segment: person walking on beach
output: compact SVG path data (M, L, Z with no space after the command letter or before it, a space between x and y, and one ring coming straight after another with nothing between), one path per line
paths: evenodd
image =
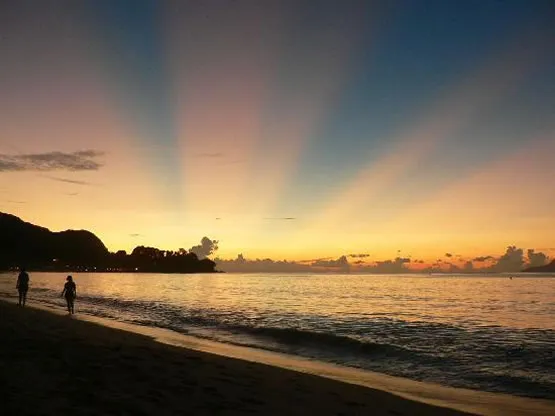
M76 286L71 275L67 276L65 285L61 295L63 297L65 297L69 314L74 314L74 301L76 297Z
M29 276L23 267L22 267L18 276L16 286L17 291L18 289L19 297L18 306L25 306L26 298L29 286Z

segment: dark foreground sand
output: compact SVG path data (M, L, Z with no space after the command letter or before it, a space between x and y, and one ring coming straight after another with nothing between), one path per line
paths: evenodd
M345 415L458 415L462 413L405 399L389 393L256 363L247 362L158 343L145 336L117 330L31 308L19 308L12 304L0 301L0 414L5 415L95 415L206 414Z

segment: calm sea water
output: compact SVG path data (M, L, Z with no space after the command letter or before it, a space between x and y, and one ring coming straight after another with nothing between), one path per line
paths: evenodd
M459 276L259 275L224 274L204 275L116 274L74 274L78 289L77 311L136 324L167 328L179 332L224 342L257 347L429 382L535 397L555 399L555 277L534 277L517 275L511 280L506 276ZM32 273L28 302L64 306L60 295L65 280L62 274ZM0 274L0 294L14 296L15 274Z

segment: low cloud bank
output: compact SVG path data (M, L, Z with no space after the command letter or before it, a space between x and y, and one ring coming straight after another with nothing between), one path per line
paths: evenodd
M406 257L397 256L391 259L373 261L370 254L347 254L338 257L295 261L266 259L249 259L241 253L234 259L227 259L215 258L219 270L230 272L255 273L271 272L280 273L304 273L308 272L321 273L365 273L388 274L423 272L474 273L511 273L518 272L528 267L543 266L551 260L545 253L534 249L525 249L514 246L508 246L502 255L485 255L467 259L456 254L456 262L449 262L455 259L455 255L447 252L445 256L449 261L439 259L435 262L427 263L423 260L411 260L410 256ZM205 242L203 238L203 246L208 255L214 252L217 247L217 240Z

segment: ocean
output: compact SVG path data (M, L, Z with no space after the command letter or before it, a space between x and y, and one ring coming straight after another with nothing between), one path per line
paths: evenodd
M74 274L78 290L77 312L139 325L165 328L192 336L279 352L416 380L439 383L444 385L539 398L555 399L555 276L518 275L466 275L327 275L233 274L173 275L155 274L83 274ZM60 296L66 278L62 273L32 273L28 302L64 309L64 301ZM15 297L15 273L0 274L0 295Z

